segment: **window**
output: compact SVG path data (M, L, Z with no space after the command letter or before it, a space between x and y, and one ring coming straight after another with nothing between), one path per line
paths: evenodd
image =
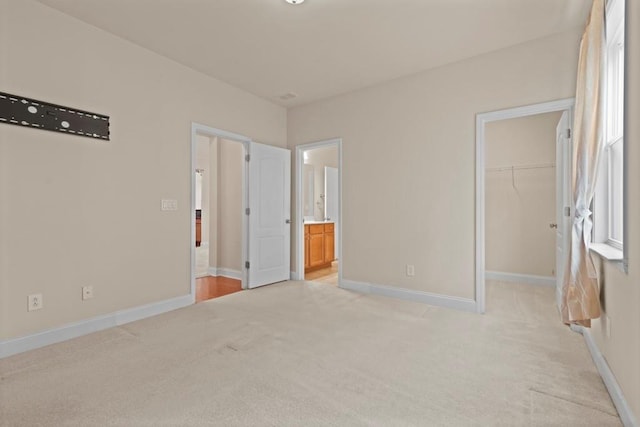
M607 4L606 17L606 53L604 107L604 127L605 147L598 180L598 187L596 191L595 210L595 230L594 241L604 243L621 251L623 247L623 226L624 220L623 207L624 181L623 177L624 171L623 115L624 111L624 0L609 0Z

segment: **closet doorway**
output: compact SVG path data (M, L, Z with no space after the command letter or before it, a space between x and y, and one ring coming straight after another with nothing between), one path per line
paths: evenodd
M568 242L569 218L566 214L567 208L571 209L570 179L571 130L573 99L557 101L477 115L476 188L477 202L476 219L476 303L478 312L484 312L486 295L501 287L510 290L514 284L534 285L539 289L530 288L524 293L549 292L559 294ZM491 301L490 305L498 306L500 301ZM485 281L490 282L491 286L487 291Z
M341 274L341 240L342 232L341 209L341 139L336 139L301 145L296 148L296 216L297 254L296 259L297 279L311 281L339 286Z

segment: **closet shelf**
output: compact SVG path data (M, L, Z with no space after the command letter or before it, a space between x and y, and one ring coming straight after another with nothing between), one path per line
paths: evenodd
M495 167L490 167L485 169L486 172L495 172L510 171L519 170L538 169L542 169L555 168L555 163L546 163L542 164L531 164L507 166Z

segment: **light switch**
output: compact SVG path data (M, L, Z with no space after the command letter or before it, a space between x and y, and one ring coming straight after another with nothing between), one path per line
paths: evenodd
M178 208L177 204L177 200L167 199L162 199L161 204L161 210L164 211L176 211Z
M409 277L414 277L415 275L415 269L414 265L406 265L406 275Z

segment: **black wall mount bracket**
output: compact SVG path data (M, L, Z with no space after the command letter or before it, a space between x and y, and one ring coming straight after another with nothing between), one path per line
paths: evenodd
M0 92L0 123L4 123L40 129L105 140L109 141L109 116L93 113L24 97Z

